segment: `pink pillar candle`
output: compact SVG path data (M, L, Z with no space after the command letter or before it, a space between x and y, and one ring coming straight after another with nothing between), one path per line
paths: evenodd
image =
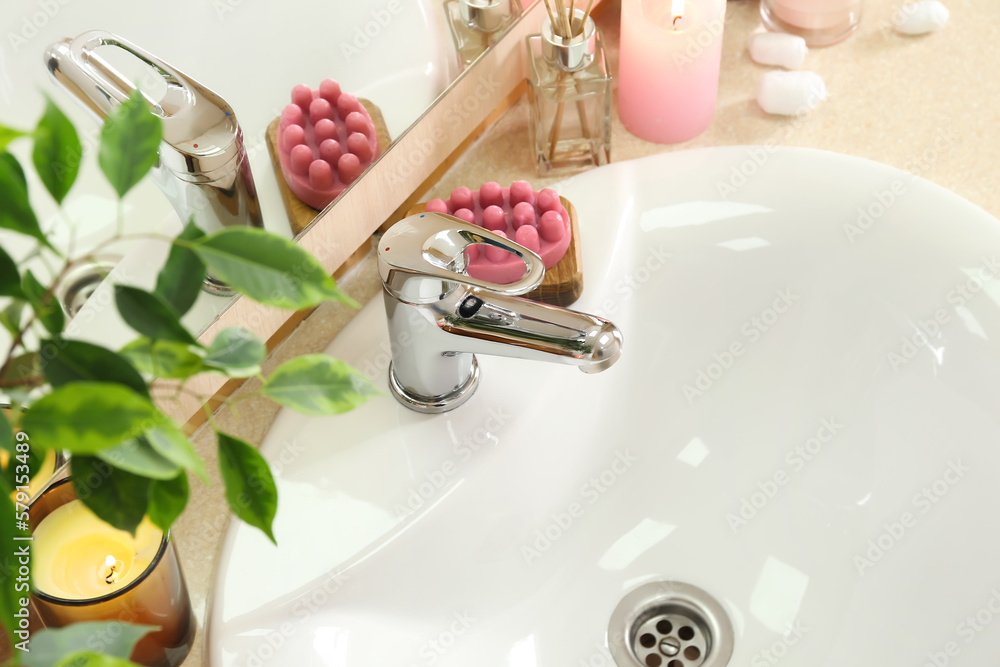
M719 77L726 0L622 0L618 100L619 115L626 128L633 134L648 141L667 144L686 141L705 131L714 116Z

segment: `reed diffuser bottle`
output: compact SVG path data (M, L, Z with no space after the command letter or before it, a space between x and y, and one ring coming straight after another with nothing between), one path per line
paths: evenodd
M530 123L531 146L536 153L539 173L566 173L609 163L611 129L610 116L611 84L601 34L590 15L592 0L586 9L576 9L576 0L544 0L549 16L542 21L541 34L528 36Z
M464 70L468 66L500 38L521 12L520 0L446 0L444 5L449 27L458 57L460 68Z

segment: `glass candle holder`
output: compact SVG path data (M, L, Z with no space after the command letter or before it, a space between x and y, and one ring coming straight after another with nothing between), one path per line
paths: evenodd
M680 143L695 137L707 128L714 116L718 89L726 5L726 0L622 0L618 101L619 115L627 130L641 139L662 144Z
M147 667L178 667L189 653L196 631L190 599L180 566L168 534L162 534L158 542L152 541L147 553L124 553L127 549L89 560L86 548L80 547L81 540L101 552L104 544L130 544L131 536L102 523L98 534L79 536L79 518L60 523L60 515L52 515L58 510L78 512L82 504L69 477L54 483L33 501L28 511L33 542L32 585L32 605L35 618L42 627L62 627L83 621L116 621L129 624L159 626L160 630L149 633L140 640L133 651L131 660ZM65 566L64 571L54 566L52 572L39 573L37 557L41 549L60 549L72 551L71 560L53 561ZM67 588L80 583L79 589L88 591L106 583L111 592L91 597L61 596L53 592L57 580L64 581ZM74 541L72 550L62 543L63 536ZM46 590L38 586L39 579L45 580ZM47 518L51 521L46 529L42 525Z
M526 41L529 61L528 91L531 119L529 126L530 139L540 173L566 173L610 162L611 136L610 108L611 94L611 78L608 70L601 32L584 10L577 9L572 20L578 34L566 38L554 31L550 18L542 19L541 34L529 36Z
M760 0L760 10L763 22L771 30L787 32L803 37L809 47L823 47L839 42L855 31L859 24L861 13L861 0Z

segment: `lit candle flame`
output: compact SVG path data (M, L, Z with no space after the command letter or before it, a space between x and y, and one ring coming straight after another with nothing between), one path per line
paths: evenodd
M672 23L673 26L676 27L677 21L683 16L684 10L684 0L672 0L671 10L671 14L673 18Z
M105 581L109 585L116 583L124 573L124 563L116 558L112 555L108 555L104 562L104 566L102 569L101 576Z

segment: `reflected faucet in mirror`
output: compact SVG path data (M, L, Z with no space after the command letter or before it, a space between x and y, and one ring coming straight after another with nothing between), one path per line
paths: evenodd
M46 68L56 81L103 122L113 109L139 89L155 114L163 120L163 135L159 150L159 162L152 171L153 179L171 203L182 221L192 220L206 235L234 225L263 228L263 223L255 187L244 145L243 134L232 108L219 96L201 84L120 37L105 31L91 31L50 45L45 54ZM138 83L130 81L97 51L103 47L119 48L147 65L149 79ZM225 296L234 294L231 289L215 277L207 275L204 287L210 293ZM153 99L150 92L165 85L167 90L159 99Z
M423 213L400 220L383 235L378 248L378 268L382 280L392 359L388 375L391 392L402 405L422 413L441 413L460 406L471 397L479 381L477 353L572 365L589 374L608 370L621 356L622 334L614 324L602 318L519 297L539 286L546 272L541 257L525 247L481 227L441 213ZM526 264L524 276L505 286L466 275L468 249L483 246L500 248L517 256Z

